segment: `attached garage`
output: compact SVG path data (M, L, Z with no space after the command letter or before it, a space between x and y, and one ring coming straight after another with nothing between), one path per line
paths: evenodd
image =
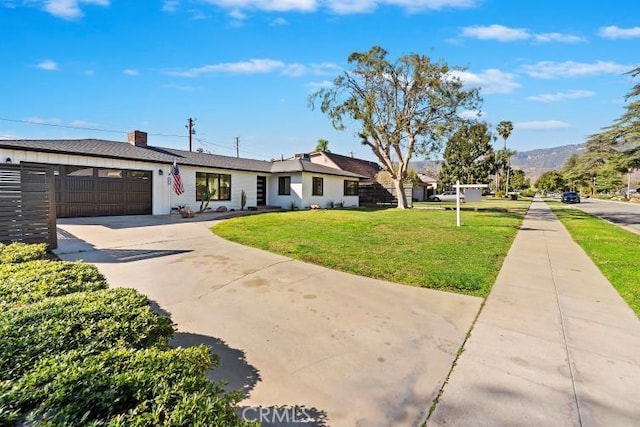
M152 171L105 168L71 165L62 165L57 167L55 180L56 196L56 213L58 218L148 214L152 214Z

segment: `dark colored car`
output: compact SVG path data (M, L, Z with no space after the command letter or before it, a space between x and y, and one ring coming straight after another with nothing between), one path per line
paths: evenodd
M574 192L564 192L561 197L561 202L566 203L580 203L580 197L578 193Z

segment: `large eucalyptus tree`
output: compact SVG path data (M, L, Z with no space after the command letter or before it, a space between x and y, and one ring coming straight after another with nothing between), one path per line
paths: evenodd
M457 74L465 68L450 66L442 61L434 62L427 56L412 53L400 57L394 61L388 59L386 50L375 45L369 51L352 53L348 59L349 69L335 79L332 86L321 89L310 97L311 108L318 102L322 112L327 115L336 129L345 130L347 121L356 122L359 128L357 133L363 144L369 147L389 174L394 184L398 200L398 208L405 208L409 205L404 192L404 184L407 179L410 158L416 153L425 155L441 148L442 144L457 128L462 121L460 114L462 110L478 110L481 102L477 89L465 89Z

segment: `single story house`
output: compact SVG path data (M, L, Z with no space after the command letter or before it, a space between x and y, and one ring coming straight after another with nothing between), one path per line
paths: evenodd
M424 174L418 174L418 182L414 184L412 192L413 199L417 201L427 201L430 196L436 194L438 184L438 180L434 178Z
M359 183L360 205L393 205L397 204L396 189L389 175L378 163L362 159L336 154L337 153L319 151L307 155L311 162L349 172L362 176ZM412 185L405 182L404 193L410 205L412 201Z
M357 187L361 175L299 159L268 161L231 157L147 145L147 134L138 130L128 133L128 143L93 139L73 140L0 140L0 163L52 165L55 172L56 210L57 217L145 214L159 215L168 214L177 206L187 206L197 212L201 203L201 186L207 186L213 195L208 206L213 210L221 206L231 209L241 209L241 193L246 193L246 207L269 206L307 208L314 204L324 208L332 203L341 203L345 206L359 206ZM172 173L174 161L178 166L184 192L175 191Z

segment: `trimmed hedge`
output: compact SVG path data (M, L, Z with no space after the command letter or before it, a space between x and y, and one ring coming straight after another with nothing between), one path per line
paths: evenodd
M214 361L207 346L166 350L152 349L138 350L117 348L106 351L98 355L87 355L80 351L72 351L37 363L33 370L14 383L0 383L0 423L21 423L43 425L181 426L195 425L208 426L242 426L251 424L239 419L236 413L235 406L241 398L240 393L224 394L222 386L207 379L205 372Z
M204 374L216 361L206 346L170 349L167 341L173 332L171 320L153 312L148 299L133 289L107 289L107 282L95 266L81 262L33 260L43 256L45 247L15 244L0 247L0 340L0 425L186 426L190 425L233 426L255 425L241 420L235 411L242 393L225 393L221 383L213 383Z
M42 301L44 298L69 294L74 292L98 290L107 288L107 281L95 266L80 261L76 262L37 260L16 264L0 264L0 309Z
M0 340L3 344L0 348L0 380L13 379L28 371L38 359L76 349L81 349L86 353L97 353L113 347L117 342L120 346L137 348L156 347L164 349L168 348L168 339L173 332L170 318L160 316L152 311L148 299L135 290L121 288L85 293L76 293L65 296L46 299L40 302L10 309L0 313Z
M47 245L43 243L39 244L28 244L15 242L8 245L0 244L0 264L13 263L19 263L34 260L42 259L45 257L47 249Z

